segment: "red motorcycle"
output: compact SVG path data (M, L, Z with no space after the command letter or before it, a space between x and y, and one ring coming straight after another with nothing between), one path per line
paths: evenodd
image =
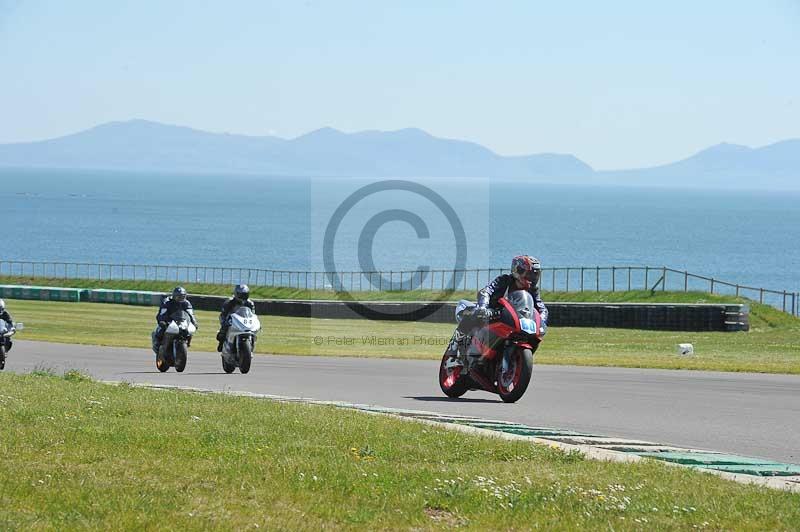
M445 395L456 398L471 390L483 390L498 394L504 402L511 403L520 399L529 385L533 367L533 355L542 339L541 332L541 318L530 293L523 290L509 292L508 297L499 299L501 308L487 316L487 323L474 334L467 349L459 349L457 353L446 350L440 365L439 376L440 386ZM473 308L462 311L461 319L475 319Z

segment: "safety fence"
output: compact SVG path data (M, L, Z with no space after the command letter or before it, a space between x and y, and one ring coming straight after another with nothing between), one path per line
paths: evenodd
M259 286L280 287L308 290L329 290L341 292L431 290L429 291L476 290L484 286L499 274L507 272L507 268L486 268L455 270L440 269L422 270L358 271L327 272L321 271L298 271L256 268L179 265L158 265L0 260L0 276L64 279L122 280L131 281L169 281L178 283L233 284L241 282ZM800 315L800 294L796 291L778 290L749 286L662 266L581 266L543 268L540 284L542 291L575 292L594 291L611 292L636 290L700 292L740 296L776 307L795 316Z

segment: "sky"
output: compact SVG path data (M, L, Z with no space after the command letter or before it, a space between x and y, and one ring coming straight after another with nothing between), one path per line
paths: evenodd
M236 1L218 2L141 0L136 2L0 0L0 143L40 140L79 131L107 121L140 118L212 131L291 138L327 125L348 132L370 129L389 130L418 126L433 135L475 141L504 156L548 152L573 154L597 169L635 168L671 162L723 141L757 147L800 135L800 0L639 2L437 1Z

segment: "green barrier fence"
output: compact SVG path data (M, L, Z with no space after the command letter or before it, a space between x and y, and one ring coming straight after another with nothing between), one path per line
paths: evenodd
M90 302L126 304L148 306L159 306L164 294L157 292L101 289L87 289L18 285L0 285L0 297L11 299L75 302L85 301Z
M84 300L92 302L105 303L112 303L136 305L147 306L159 306L164 294L157 292L121 290L99 289L93 289L91 290L86 290Z
M83 299L82 295L85 290L81 289L40 286L6 285L0 285L0 297L12 299L34 300L55 301L78 302Z

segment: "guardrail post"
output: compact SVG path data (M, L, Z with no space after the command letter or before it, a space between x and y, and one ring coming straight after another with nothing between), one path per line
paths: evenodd
M759 302L763 304L763 301L764 289L762 288L759 289L760 293Z
M599 292L599 280L600 274L599 276L600 269L598 265L596 268L596 292Z
M685 271L684 274L685 274L684 283L684 291L687 292L688 292L688 271Z
M570 270L570 268L566 268L566 278L565 291L568 292L569 292Z
M616 271L616 267L612 266L612 292L615 292L615 285Z
M585 268L583 267L581 267L581 271L580 290L582 293L584 290L584 272Z
M714 294L714 288L715 282L714 278L711 278L710 281L710 293L713 294Z
M647 265L645 268L645 281L644 286L646 291L647 290L649 286L649 281L648 276L649 278L649 268Z
M782 310L783 312L787 312L786 311L787 293L784 289L783 293Z
M665 291L666 289L667 275L667 271L666 267L663 267L663 272L662 276L663 280L662 287L662 291Z

